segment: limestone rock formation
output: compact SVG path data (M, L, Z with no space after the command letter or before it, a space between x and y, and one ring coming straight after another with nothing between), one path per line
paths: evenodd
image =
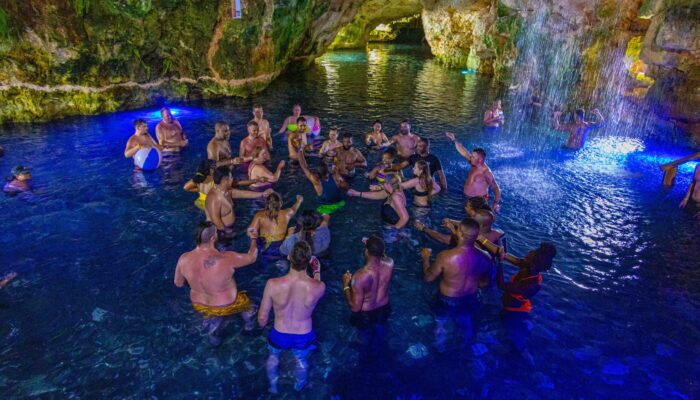
M179 100L222 95L244 95L264 87L292 62L306 62L324 51L341 27L349 22L357 11L359 0L244 0L241 20L231 18L231 1L224 0L24 0L0 2L0 104L0 121L46 120L69 115L98 113L143 106L162 99Z

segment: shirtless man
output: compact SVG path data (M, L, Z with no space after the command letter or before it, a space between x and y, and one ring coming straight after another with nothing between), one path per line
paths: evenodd
M233 199L253 199L265 197L272 193L271 189L261 192L250 191L234 189L233 186L235 182L231 175L231 170L227 167L218 167L213 173L214 186L207 195L205 203L205 211L207 220L212 222L216 226L220 244L227 244L232 240L234 235L233 228L235 217Z
M392 144L396 144L397 149L399 152L399 154L402 158L407 159L415 153L418 141L419 141L420 137L411 133L411 126L409 120L405 120L401 122L400 129L400 133L392 137L390 141Z
M693 213L696 220L700 220L700 164L698 164L695 169L692 182L691 183L682 202L680 203L679 208L686 208L690 202L691 205L690 210Z
M253 107L253 115L254 117L252 121L256 122L258 125L260 135L266 142L267 146L270 151L273 149L273 145L270 125L268 120L263 117L264 114L262 105L255 104Z
M498 128L503 126L504 121L504 117L503 112L501 106L501 100L496 99L493 103L491 107L486 111L484 115L483 122L486 127L493 128Z
M469 341L473 334L473 328L472 315L476 313L479 307L477 292L482 282L488 282L493 264L489 254L475 247L480 228L478 222L470 218L465 218L460 223L459 228L456 233L457 243L455 247L439 253L434 262L430 263L431 249L423 248L421 252L423 263L424 278L426 282L432 282L441 275L439 291L434 306L436 325L436 341L439 348L444 348L446 331L445 325L449 319L454 319L464 332L464 342Z
M270 352L266 367L270 386L269 391L277 394L279 355L284 350L291 350L295 358L295 388L298 392L303 389L307 382L309 353L314 349L315 334L313 329L312 314L318 302L325 293L326 286L320 279L320 263L312 261L312 252L310 246L303 240L294 245L288 258L290 265L289 272L284 276L268 280L264 290L258 317L259 326L264 327L268 324L270 309L274 310L274 326L269 333L268 342L268 348ZM307 269L311 264L313 279L308 276Z
M161 120L156 127L156 134L159 144L163 146L163 151L168 152L179 152L180 150L188 145L188 140L180 123L174 119L169 109L167 108L161 108Z
M353 137L347 132L342 139L342 146L336 150L339 172L346 180L355 176L355 169L358 167L367 167L367 162L365 158L359 150L353 147Z
M305 121L304 125L306 126L306 118L314 118L315 122L319 119L317 117L313 117L306 115L302 115L302 110L300 104L295 104L292 109L293 113L285 119L278 133L279 134L286 132L284 131L292 132L288 128L289 125L297 124L297 127L299 122L299 118L303 118ZM307 130L306 134L310 133L310 128Z
M465 182L463 190L464 194L468 197L473 197L478 196L488 199L489 195L489 187L494 191L494 202L492 207L495 212L500 212L501 191L490 169L485 162L486 153L483 149L479 148L474 149L471 153L460 143L456 139L454 133L449 132L445 135L454 143L457 150L460 154L468 160L472 167Z
M204 316L204 325L208 332L210 344L217 346L221 344L221 333L225 327L227 317L240 313L245 321L245 330L253 330L253 318L256 311L255 306L243 290L239 292L233 275L236 269L255 263L257 256L257 241L255 237L251 237L251 242L248 252L244 254L229 251L219 252L215 247L217 236L216 227L210 222L203 222L198 227L196 233L196 242L197 246L194 250L184 253L179 259L175 271L174 284L181 289L187 282L190 288L190 297L194 310Z
M125 147L124 154L125 158L132 158L141 148L156 148L162 151L162 147L149 135L147 123L142 119L135 119L134 124L135 132L128 140Z
M440 161L438 157L430 153L430 140L424 137L419 139L416 149L416 153L402 162L394 168L395 171L399 171L409 166L413 167L417 161L423 160L428 164L431 174L438 176L442 190L447 190L447 184L445 175Z
M501 229L492 228L495 221L495 215L492 211L482 208L483 209L478 209L473 217L480 225L480 238L482 236L491 242L503 247L503 243L505 234Z
M297 118L297 130L293 132L289 132L287 139L288 147L288 151L290 160L295 161L299 161L299 153L304 151L308 147L307 136L306 132L308 129L306 125L306 120L302 117Z
M364 241L365 247L364 253L366 261L365 265L353 274L348 271L342 277L344 295L352 311L351 323L359 329L366 355L377 355L381 350L384 341L385 331L385 324L391 312L389 300L389 284L392 276L394 264L393 260L385 255L385 245L382 239L374 235Z
M265 139L261 136L258 124L254 121L248 121L247 128L248 136L240 142L239 151L239 156L242 162L249 162L253 160L253 152L257 146L264 149L263 158L268 162L270 158L268 148Z
M598 109L594 109L593 112L596 116L597 121L594 123L585 122L585 111L579 107L574 114L574 124L569 124L561 125L560 122L561 111L555 111L553 114L553 127L555 130L569 133L569 137L565 147L571 149L577 150L583 147L587 135L590 130L600 128L604 122L604 118Z
M234 163L232 158L232 154L230 142L230 128L228 124L222 121L220 121L215 124L215 134L208 144L207 149L208 159L217 162L217 166L222 161L228 161L232 166Z

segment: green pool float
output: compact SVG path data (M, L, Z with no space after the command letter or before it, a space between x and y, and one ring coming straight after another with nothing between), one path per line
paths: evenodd
M342 200L341 201L336 203L330 204L325 204L321 205L316 209L318 213L325 214L330 214L344 207L345 206L345 202L346 201Z

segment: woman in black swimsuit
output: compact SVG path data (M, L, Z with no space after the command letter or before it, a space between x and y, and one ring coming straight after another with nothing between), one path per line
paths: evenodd
M397 229L405 227L409 220L409 215L406 206L406 197L401 187L401 179L395 174L391 174L386 176L382 191L361 192L351 189L346 193L350 196L365 198L372 200L385 200L381 207L381 216L383 221L388 224Z
M414 189L413 204L418 207L430 207L432 196L440 192L441 188L433 179L427 163L422 160L418 160L413 167L413 173L415 177L401 184L401 189Z

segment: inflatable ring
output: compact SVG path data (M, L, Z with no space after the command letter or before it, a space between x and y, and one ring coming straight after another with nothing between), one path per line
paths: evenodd
M315 136L320 134L321 128L320 123L320 119L319 121L318 117L312 116L306 116L307 125L309 128L311 133L310 134Z

